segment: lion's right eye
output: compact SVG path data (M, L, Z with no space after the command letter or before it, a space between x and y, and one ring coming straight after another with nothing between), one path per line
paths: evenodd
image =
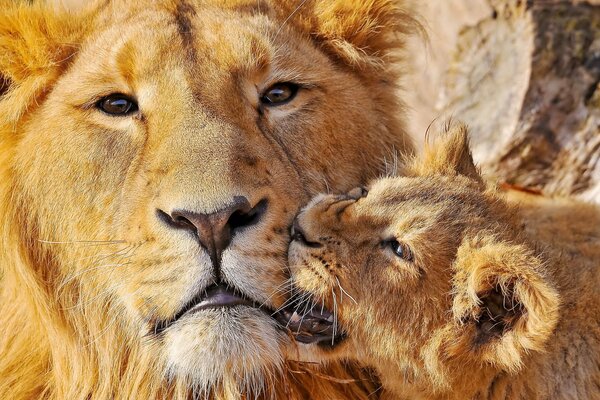
M413 261L413 255L411 250L406 244L402 243L395 239L390 239L383 242L382 245L385 247L389 247L397 257L402 259L406 261Z
M138 106L136 101L127 96L123 94L111 94L99 100L96 104L97 108L108 114L118 116L124 116L129 115L138 111Z
M299 86L293 83L287 82L281 82L275 84L268 88L266 92L262 95L260 100L264 105L271 106L276 106L285 104L291 101L296 95L299 89Z

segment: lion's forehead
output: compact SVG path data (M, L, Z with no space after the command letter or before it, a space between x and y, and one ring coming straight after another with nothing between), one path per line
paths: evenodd
M196 78L200 72L205 74L211 71L224 70L230 73L239 70L250 69L265 62L264 56L273 52L273 46L268 35L275 25L268 18L248 16L209 9L184 13L179 11L149 10L127 19L119 19L103 26L89 36L79 57L80 63L84 63L92 73L107 72L129 78L133 75L142 76L152 76L171 70L174 65L180 65L194 71ZM204 80L203 85L211 83Z

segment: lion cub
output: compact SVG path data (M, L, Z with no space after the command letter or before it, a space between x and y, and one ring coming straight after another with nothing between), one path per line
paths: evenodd
M356 189L345 195L317 196L300 214L295 223L289 258L293 282L299 293L298 315L310 308L307 298L313 299L313 308L331 310L345 339L334 345L299 344L300 350L322 358L351 358L374 368L380 375L387 397L415 399L600 399L600 208L571 200L549 199L520 192L502 193L486 186L473 163L468 146L465 127L456 126L426 148L424 154L408 163L401 177L378 179L368 190ZM302 343L312 342L304 336Z

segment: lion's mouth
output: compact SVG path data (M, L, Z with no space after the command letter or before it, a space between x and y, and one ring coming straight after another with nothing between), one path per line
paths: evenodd
M333 313L319 305L314 304L309 307L290 307L279 312L276 316L277 320L288 329L296 341L306 344L316 344L322 347L334 347L345 338L345 333L340 329Z
M244 305L253 307L255 304L244 296L232 290L228 287L223 285L216 285L206 290L204 297L203 295L196 304L191 304L188 310L185 310L184 313L190 313L211 308L232 307L240 305Z
M242 293L224 284L216 284L203 291L188 302L171 318L157 322L153 330L154 334L160 334L183 317L203 310L225 308L231 308L239 306L245 306L261 310L278 322L282 328L287 329L297 342L308 344L316 344L323 347L332 347L339 343L345 336L338 326L333 313L321 306L314 304L309 307L300 307L295 303L281 310L274 312L264 305L251 300Z
M232 308L238 306L245 306L260 309L271 315L271 311L263 305L258 304L241 293L224 284L215 284L201 292L187 303L171 318L157 322L153 333L160 334L183 317L203 310L223 308Z

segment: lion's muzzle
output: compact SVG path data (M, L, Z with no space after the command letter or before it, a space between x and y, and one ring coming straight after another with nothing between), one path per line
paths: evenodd
M212 213L200 213L190 209L177 209L168 213L158 208L157 214L160 219L172 228L191 231L209 254L218 276L218 268L221 261L221 255L231 242L233 236L237 231L257 223L265 212L267 207L266 199L259 200L253 207L245 196L234 196L231 202L226 206Z

